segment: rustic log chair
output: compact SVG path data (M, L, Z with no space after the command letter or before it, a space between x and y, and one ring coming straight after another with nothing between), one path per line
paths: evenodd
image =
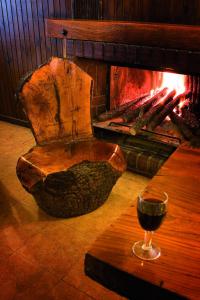
M125 169L126 164L122 153L118 145L113 144L98 140L93 135L91 123L90 108L91 92L92 81L91 77L72 62L68 60L54 57L47 63L40 67L29 76L22 84L17 94L23 105L26 114L30 122L33 133L37 144L30 151L19 158L17 165L17 175L22 185L27 191L33 195L40 208L52 216L61 217L69 217L84 214L95 209L104 203L117 179Z

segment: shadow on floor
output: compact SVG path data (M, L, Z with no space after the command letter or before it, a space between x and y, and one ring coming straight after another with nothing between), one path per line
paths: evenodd
M0 181L0 224L3 219L7 217L7 221L16 226L18 224L23 224L27 223L32 222L37 219L37 221L52 221L50 220L56 221L57 219L53 217L49 216L38 207L37 210L37 214L34 208L34 213L32 210L31 212L31 207L26 206L20 203L20 201L13 197L10 192L4 184Z

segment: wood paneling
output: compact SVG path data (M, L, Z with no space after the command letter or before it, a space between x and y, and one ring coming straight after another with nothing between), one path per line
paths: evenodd
M33 70L39 65L45 62L49 57L62 55L62 42L46 38L45 33L44 18L48 17L71 18L72 16L72 5L71 0L45 0L41 1L37 0L2 0L0 3L0 84L0 115L7 116L16 119L25 119L22 109L20 104L16 102L14 95L16 91L19 81L25 74Z
M99 19L100 16L101 18L101 8L100 10L101 1L97 0L74 0L74 18L81 19Z
M200 1L198 0L189 1L181 0L133 0L135 1L127 0L108 0L110 1L103 0L102 19L130 20L148 22L161 22L168 23L191 24L196 24L196 25L200 23Z
M200 49L200 26L164 24L160 23L129 22L113 21L72 20L47 19L46 24L48 36L51 37L63 38L64 36L62 33L63 29L67 31L67 37L70 39L90 41L97 41L137 45L141 46L158 47L170 49L192 50L197 51Z
M46 38L44 28L44 18L75 18L128 20L141 21L162 22L200 25L200 0L187 1L183 0L169 0L167 1L159 0L94 0L2 0L0 2L0 102L0 116L8 117L16 119L25 119L20 104L16 103L14 96L19 80L23 76L28 72L32 71L39 65L43 63L51 56L62 56L62 42L58 39ZM93 51L101 56L101 51L99 52L99 45L96 44Z

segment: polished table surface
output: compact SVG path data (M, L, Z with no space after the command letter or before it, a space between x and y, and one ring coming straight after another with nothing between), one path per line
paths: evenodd
M160 246L162 252L161 257L153 261L143 261L133 255L131 248L134 242L143 238L144 232L139 225L135 206L128 208L125 214L123 214L98 238L87 253L85 260L85 271L87 275L111 289L126 297L131 298L139 294L135 299L143 299L144 296L148 296L152 299L180 299L178 298L200 299L200 188L200 149L193 149L186 144L180 146L169 158L148 185L148 193L155 196L157 191L164 191L168 193L169 197L169 204L167 216L161 226L156 232L153 237L153 241Z

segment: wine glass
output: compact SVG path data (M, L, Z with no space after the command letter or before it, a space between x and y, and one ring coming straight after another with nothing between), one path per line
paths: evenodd
M161 255L161 251L159 247L152 243L152 236L154 231L159 228L167 212L168 198L168 194L164 192L162 193L157 193L155 197L150 197L146 196L139 194L137 202L137 211L139 222L141 226L145 231L144 240L139 241L134 243L132 249L134 254L138 257L144 260L152 260L156 259Z

